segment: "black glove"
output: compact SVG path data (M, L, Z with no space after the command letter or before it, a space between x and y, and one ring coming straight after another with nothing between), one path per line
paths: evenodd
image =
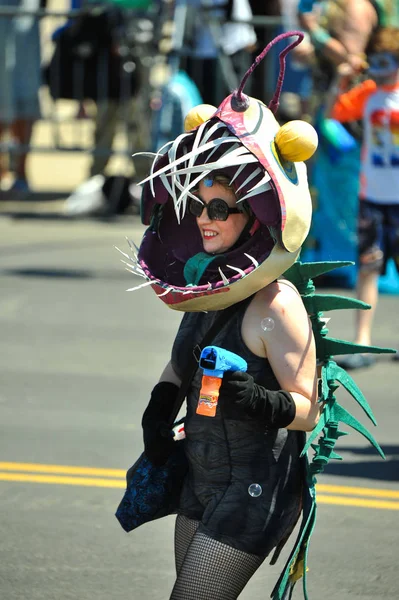
M171 414L179 389L175 384L168 382L160 382L153 388L148 406L144 412L142 419L143 434L145 454L151 461L155 465L159 466L165 464L167 460L173 451L175 443L173 437L173 433L170 427L169 422Z
M238 371L233 372L228 371L224 373L222 384L220 388L219 399L226 402L235 402L242 407L250 416L264 420L267 425L276 428L282 428L287 426L294 420L296 412L296 405L290 393L282 390L276 391L271 391L255 383L253 377L246 372Z

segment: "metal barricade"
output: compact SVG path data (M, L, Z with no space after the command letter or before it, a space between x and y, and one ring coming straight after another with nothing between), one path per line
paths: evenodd
M34 122L32 135L18 140L9 135L4 138L8 118L0 117L2 139L0 145L0 154L9 156L10 171L14 171L21 156L27 156L27 174L33 194L41 198L67 195L84 181L105 171L139 179L144 176L147 162L138 160L132 161L132 154L151 148L151 125L154 114L154 89L159 93L173 69L171 57L179 55L177 65L184 67L184 58L187 54L187 35L181 48L163 47L161 42L168 34L164 31L178 30L179 24L175 22L175 3L165 1L161 3L153 3L148 10L135 10L120 6L116 3L85 4L81 9L61 12L49 10L22 10L14 6L0 7L0 22L12 41L14 27L35 29L40 40L39 89L41 115L31 117ZM221 21L211 16L206 20L218 49L218 58L227 91L237 84L230 59L217 44ZM275 75L270 56L256 76L264 78L265 96L275 87ZM268 29L272 38L280 22L279 18L257 17L249 23ZM15 65L20 84L31 74L24 71L24 58L20 58L20 63ZM0 199L14 197L13 188L8 192L2 188ZM28 43L24 49L24 56L34 50ZM7 59L4 51L0 61Z
M158 59L156 48L159 22L157 12L149 10L145 12L121 8L115 4L103 4L72 11L23 10L10 6L0 8L0 24L9 37L1 41L0 66L10 85L8 99L0 92L1 154L9 156L10 171L17 170L21 156L27 155L27 173L33 189L40 194L69 193L75 186L91 176L104 172L109 162L114 162L114 171L129 176L134 172L131 155L136 151L147 149L149 144L150 100L150 72ZM20 112L19 97L23 85L22 95L40 96L40 114L34 109ZM31 136L19 137L14 124L22 119L34 124ZM40 44L40 52L27 69L23 66L35 51L31 40L36 36ZM2 199L8 199L3 187Z

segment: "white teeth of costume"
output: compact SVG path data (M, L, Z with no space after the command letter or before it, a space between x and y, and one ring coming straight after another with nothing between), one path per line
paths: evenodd
M255 268L259 267L259 263L255 258L250 255L246 253L244 253L245 256L250 259L253 264L255 267Z
M229 284L229 280L228 279L222 271L220 267L218 269L221 276L222 280L225 285L227 285Z
M166 295L170 292L178 293L182 295L195 294L201 294L203 293L203 289L199 289L197 290L192 288L188 289L180 289L172 287L167 287L162 293L158 294L157 293L157 297L161 297ZM210 283L209 285L209 289L212 289L212 285Z
M179 199L175 201L174 205L177 219L179 223L184 216L186 207L187 197L188 196L192 197L198 200L196 196L189 191L196 187L198 183L202 180L204 176L208 175L212 171L208 170L209 171L204 171L187 186L187 188L182 188L179 184L175 179L176 187L180 188L181 193L180 194ZM182 206L181 216L180 214L180 208Z
M140 267L127 262L123 260L121 260L122 263L126 265L126 270L135 275L139 276L143 278L148 279L144 272Z
M243 147L239 147L231 151L226 152L214 162L207 162L203 164L193 165L194 166L179 169L178 175L183 174L200 172L214 170L221 170L225 168L237 165L242 166L243 158L245 161L245 166L248 164L257 162L255 157Z
M235 142L236 138L232 137L226 138L220 138L201 146L197 152L191 151L185 155L175 160L173 164L170 163L158 171L155 172L137 184L142 185L148 181L161 174L165 173L173 168L173 169L182 163L183 163L194 156L205 152L218 145L230 142ZM190 134L184 134L179 138L181 138ZM209 165L201 165L206 168ZM180 173L176 173L177 176ZM176 141L179 139L178 137Z
M126 258L129 260L131 260L131 258L128 254L124 252L116 246L113 247L119 252Z
M134 269L128 267L127 265L125 268L126 272L127 270L130 274L137 275L139 274L137 273L133 270Z
M261 174L262 171L259 167L252 172L240 186L236 191L237 195L238 194L240 190L244 187L255 177L260 174ZM235 174L230 183L230 185L231 185L243 169L244 169L246 165L244 164L238 169L237 170Z
M142 288L146 287L155 283L159 283L159 281L157 280L149 280L144 283L139 285L132 288L127 289L126 291L130 292L131 291L135 291Z
M200 182L203 177L207 176L211 172L208 170L202 170L201 175L195 179L190 184L190 176L194 171L194 163L196 155L201 139L204 130L207 124L204 122L199 126L192 148L193 155L188 162L189 168L184 170L179 169L178 177L175 176L176 172L175 168L172 174L168 174L169 177L173 177L173 183L180 191L180 198L174 202L175 210L178 222L183 218L186 210L187 197L197 198L190 190L194 188ZM176 157L176 152L168 154L171 162L174 162ZM205 131L205 134L202 143L208 140L211 134ZM215 131L220 127L220 123L216 123L210 130ZM181 184L179 179L180 175L185 175L184 182ZM173 147L177 149L177 145ZM176 196L172 194L174 199ZM185 156L188 155L186 151Z
M152 152L143 152L145 151L135 153L132 155L133 157L138 156L145 156L152 157L153 159L151 166L150 173L150 177L152 176L154 169L156 163L158 159L162 154L167 147L173 144L173 140L166 142L156 153ZM150 188L153 195L155 197L155 193L153 183L153 179L151 179L150 182Z
M180 183L177 172L177 166L178 162L176 158L177 156L177 151L181 141L186 138L187 134L184 133L178 136L168 152L169 162L171 173L170 171L171 181L171 196L177 200L177 197L175 188L180 186L175 185ZM184 199L180 196L180 202L178 206L176 202L174 203L177 220L180 224L180 217L179 212L180 204ZM187 157L188 153L184 151L183 160L185 161ZM184 204L185 207L185 201Z
M248 193L237 201L237 204L249 198L258 194L263 193L271 189L271 185L270 183L271 177L266 171L263 178L252 188L248 191Z
M219 121L216 121L212 126L207 129L204 135L203 143L207 142L214 133L219 129L223 128L223 132L222 137L226 137L230 134L226 131L224 124ZM213 154L214 150L211 150L209 157Z
M231 265L226 264L226 268L227 267L235 271L241 275L243 277L245 277L246 274L245 271L237 267L235 267Z
M121 258L121 262L126 265L127 265L128 269L127 270L135 275L148 279L143 270L138 262L137 254L134 253L133 257L130 256L117 247L115 246L113 247L131 262L127 262ZM128 239L128 241L130 248L133 247Z
M133 252L135 250L137 254L139 252L139 248L137 246L133 241L126 237L127 243L128 241L129 246Z
M171 287L169 287L165 289L165 291L160 294L157 294L157 295L159 298L163 296L168 294L173 288Z

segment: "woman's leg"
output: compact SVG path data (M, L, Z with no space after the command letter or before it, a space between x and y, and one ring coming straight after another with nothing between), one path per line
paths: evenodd
M179 574L189 546L195 534L200 523L199 521L190 519L182 515L178 515L176 520L175 529L175 563L177 576Z
M171 595L170 600L235 600L263 561L263 557L243 552L213 539L206 535L197 531L194 535L186 553L183 563L180 569Z

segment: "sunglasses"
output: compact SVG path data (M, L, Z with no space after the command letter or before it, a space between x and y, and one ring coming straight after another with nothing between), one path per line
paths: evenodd
M188 204L188 210L190 214L196 217L200 217L202 215L204 208L206 208L209 219L219 221L226 221L230 214L237 214L243 212L237 208L230 208L226 201L220 198L215 198L206 204L192 198L190 198Z

